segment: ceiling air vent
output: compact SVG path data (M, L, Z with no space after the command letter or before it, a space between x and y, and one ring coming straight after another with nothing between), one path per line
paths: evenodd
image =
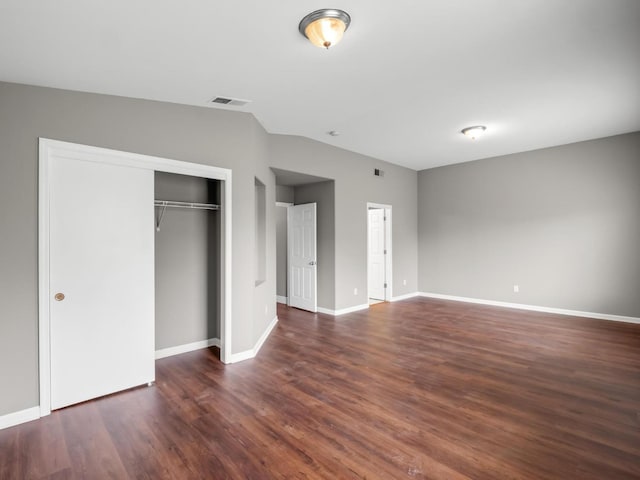
M227 97L222 97L218 96L213 98L209 103L215 106L223 105L228 106L241 107L246 105L252 101L248 100L245 100Z

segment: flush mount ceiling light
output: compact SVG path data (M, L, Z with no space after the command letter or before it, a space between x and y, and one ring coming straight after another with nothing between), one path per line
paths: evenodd
M470 126L472 127L467 127L461 130L461 133L470 138L474 140L474 139L478 138L485 132L486 128L485 126Z
M314 45L328 49L339 42L342 38L344 33L350 25L351 17L345 12L338 9L319 9L305 16L301 21L299 25L299 31L304 36Z

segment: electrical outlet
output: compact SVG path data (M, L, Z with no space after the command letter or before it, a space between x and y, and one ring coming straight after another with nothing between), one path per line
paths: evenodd
M268 304L265 304L265 310L264 308L265 312L265 315L269 314L268 313Z
M358 287L354 288L353 294L356 295L358 295L358 288L356 288Z
M520 292L519 291L519 285L513 285L513 291L516 293Z
M403 286L406 286L407 285L407 281L405 278L403 281Z

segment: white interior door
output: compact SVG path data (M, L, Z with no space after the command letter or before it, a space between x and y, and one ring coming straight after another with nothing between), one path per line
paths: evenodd
M152 170L148 170L53 156L50 166L50 309L51 407L55 409L153 381L155 377L154 352L154 179Z
M368 209L368 294L370 299L385 300L385 293L386 273L385 269L386 261L385 257L386 253L385 236L385 209Z
M288 300L290 306L314 312L317 312L317 286L316 203L288 206Z

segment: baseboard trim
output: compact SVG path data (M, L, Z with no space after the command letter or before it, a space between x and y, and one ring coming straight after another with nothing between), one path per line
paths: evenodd
M219 347L221 346L220 339L216 338L211 338L211 339L194 342L187 344L170 347L158 350L155 351L155 360L193 351L214 346Z
M338 310L334 310L321 307L317 307L317 312L320 313L336 316L338 316L358 311L368 309L370 304L362 304Z
M284 305L288 304L288 297L284 296L281 296L277 295L276 298L277 303L286 304Z
M253 349L254 353L254 356L257 355L260 350L272 331L276 326L278 322L278 318L276 315L272 320L256 343Z
M464 297L426 292L420 292L419 296L424 297L448 300L494 306L541 312L582 317L621 322L640 324L640 318L592 312L579 311L573 310L550 307L539 306L523 304Z
M229 363L236 363L250 359L254 358L255 357L255 353L253 349L252 349L240 352L231 354L231 358Z
M416 297L421 296L421 292L414 292L406 294L392 297L390 301L393 302L400 301Z
M37 406L26 409L19 411L14 412L0 416L0 430L31 421L35 420L40 418L40 408L41 407Z
M231 363L235 363L250 359L255 357L277 324L278 322L278 318L276 315L267 327L252 349L236 353L231 355Z

